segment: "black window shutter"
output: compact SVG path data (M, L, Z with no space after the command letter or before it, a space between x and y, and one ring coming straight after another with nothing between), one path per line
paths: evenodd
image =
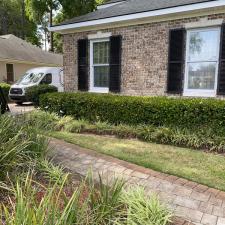
M221 29L221 33L220 50L219 63L218 80L218 85L217 94L220 95L225 95L225 24L223 24Z
M78 40L78 90L81 91L88 91L88 39L82 39Z
M167 92L173 94L181 94L183 90L183 85L182 85L184 69L184 52L185 48L184 44L185 40L185 35L186 31L182 28L183 29L178 29L170 30L169 39L169 46L168 67L167 88Z
M122 36L111 36L110 39L110 67L109 84L109 88L110 92L120 92L121 80L121 62L122 44Z

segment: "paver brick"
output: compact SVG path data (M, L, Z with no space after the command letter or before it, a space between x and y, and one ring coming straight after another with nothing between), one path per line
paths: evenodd
M163 181L161 182L160 183L160 184L157 189L159 189L161 191L169 192L173 192L176 187L174 185L167 181Z
M207 202L209 200L210 196L209 194L200 193L195 191L193 191L190 197L196 200L202 201L203 202Z
M220 191L216 197L217 198L222 200L225 201L225 192Z
M213 194L209 200L209 203L216 206L221 206L223 202L222 200L217 198L216 198Z
M225 218L220 218L219 216L217 223L217 225L225 225Z
M204 214L202 218L201 223L205 225L216 225L217 221L217 217L209 214Z
M189 181L183 185L190 188L193 188L197 186L198 184L194 182L190 181Z
M209 204L210 203L201 202L199 208L200 211L204 213L211 214L212 214L213 209L213 205Z
M193 189L196 191L202 193L208 190L209 188L206 186L199 184Z
M178 178L174 183L176 184L183 185L187 183L189 181L187 180L182 178Z
M213 196L217 196L220 191L219 190L212 188L210 188L206 191L209 193Z
M224 208L219 207L215 206L214 205L212 214L216 216L223 217L224 217Z
M177 197L177 196L173 194L169 194L165 192L159 192L158 194L160 199L164 202L167 203L171 203L172 205L172 203L176 205L176 203L173 203L175 198Z
M175 211L177 216L183 217L188 219L192 221L192 222L196 222L200 223L202 219L203 213L197 210L189 209L189 208L187 209L186 207L178 206Z
M185 197L177 196L174 201L173 203L177 205L182 206L193 209L198 209L199 205L200 205L200 201L195 200L191 199Z
M172 183L174 183L177 179L178 181L178 177L171 175L169 176L168 176L164 179Z
M146 174L136 171L134 171L131 175L131 176L143 179L147 179L149 176L150 175Z
M124 175L129 175L133 173L134 171L135 170L127 169L124 171L123 172Z
M182 186L179 186L174 189L174 193L175 193L180 196L190 196L192 192L192 189L187 188Z

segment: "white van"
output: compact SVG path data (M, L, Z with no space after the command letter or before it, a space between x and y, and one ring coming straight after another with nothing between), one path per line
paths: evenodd
M63 75L63 69L60 67L41 67L37 68L34 68L26 72L15 84L11 86L9 93L9 95L10 99L20 105L21 104L27 101L26 96L26 88L43 84L48 84L57 87L59 92L63 92L64 90Z

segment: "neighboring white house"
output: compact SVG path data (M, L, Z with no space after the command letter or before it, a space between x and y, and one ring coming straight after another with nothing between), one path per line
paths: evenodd
M54 67L63 66L63 59L62 55L47 52L15 36L10 34L11 35L6 35L0 36L0 82L5 81L3 82L12 83L15 81L28 70L35 67L47 67L45 66Z

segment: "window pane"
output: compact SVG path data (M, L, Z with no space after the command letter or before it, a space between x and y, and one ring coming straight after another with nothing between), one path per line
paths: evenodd
M217 60L217 55L219 40L219 31L217 30L206 30L204 31L193 31L190 33L189 54L189 61L208 61L213 60L211 61Z
M109 66L96 66L98 67L94 67L94 87L108 87L109 79Z
M191 89L201 89L214 90L215 84L216 65L216 63L210 63L212 62L208 63L189 63L188 66L188 88Z
M109 62L109 42L97 42L93 44L94 65L95 64L108 64Z

